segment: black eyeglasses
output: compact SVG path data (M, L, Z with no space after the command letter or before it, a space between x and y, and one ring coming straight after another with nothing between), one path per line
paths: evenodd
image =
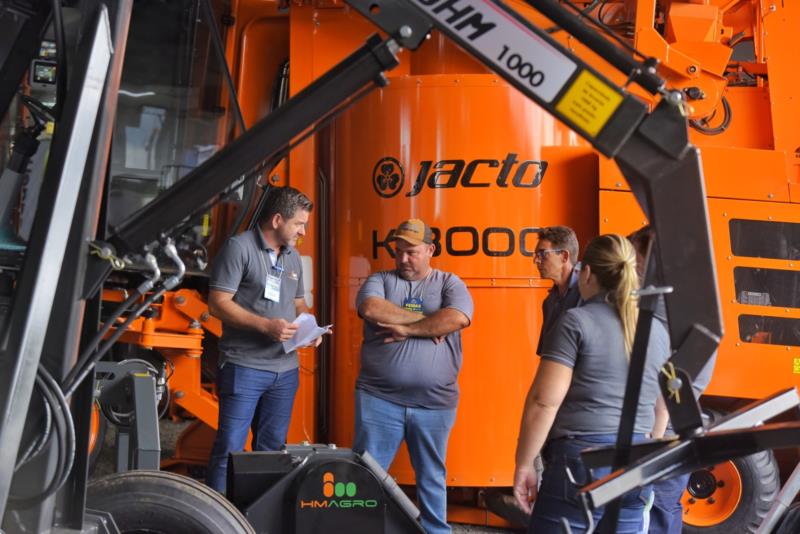
M544 260L544 259L548 253L554 253L561 252L565 249L543 249L539 250L534 251L534 260L540 260L540 261Z

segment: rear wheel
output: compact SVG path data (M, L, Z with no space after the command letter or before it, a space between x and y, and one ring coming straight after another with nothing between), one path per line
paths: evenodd
M88 508L95 509L111 513L121 533L127 534L250 534L255 532L242 514L221 495L204 485L187 477L167 472L138 470L115 474L93 481L88 488Z
M683 532L691 534L715 534L754 533L769 510L780 486L778 468L771 451L762 451L752 455L724 462L710 468L696 471L690 476L689 482L682 498L684 525Z

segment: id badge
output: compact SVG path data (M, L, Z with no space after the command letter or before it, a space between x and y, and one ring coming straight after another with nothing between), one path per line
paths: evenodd
M264 295L264 298L277 303L280 302L280 287L281 277L275 276L268 274L266 280Z
M405 310L420 314L423 314L423 307L422 309L423 301L421 298L406 298L403 302L402 306Z

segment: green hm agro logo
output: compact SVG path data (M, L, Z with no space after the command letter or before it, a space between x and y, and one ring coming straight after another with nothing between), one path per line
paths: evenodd
M322 508L375 508L379 505L377 499L353 499L357 494L357 485L353 482L336 482L333 473L325 472L322 478L322 492L325 499L319 500L300 500L300 509L311 508L317 509Z

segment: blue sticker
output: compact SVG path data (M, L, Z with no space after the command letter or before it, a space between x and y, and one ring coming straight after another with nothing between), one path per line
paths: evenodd
M403 302L402 307L406 310L416 313L422 314L423 312L422 305L424 301L420 298L406 298Z

